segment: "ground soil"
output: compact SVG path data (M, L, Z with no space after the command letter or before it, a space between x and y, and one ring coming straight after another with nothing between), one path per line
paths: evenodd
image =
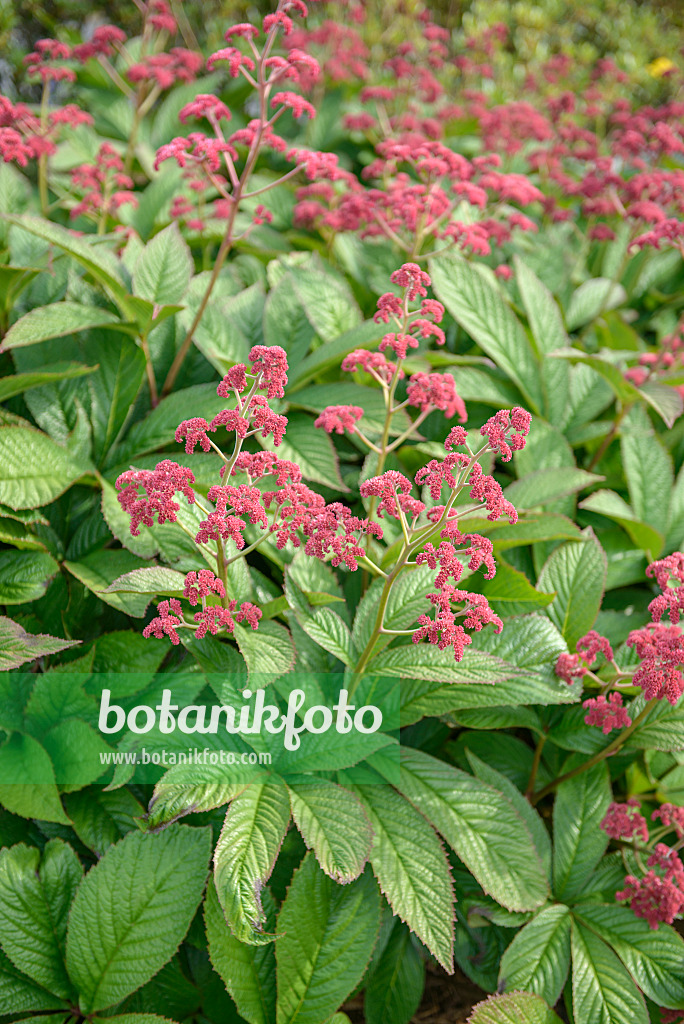
M425 991L420 1007L411 1019L411 1024L465 1024L472 1010L472 1006L488 996L457 969L451 977L440 969L428 964ZM350 1001L344 1008L353 1024L364 1024L362 997Z

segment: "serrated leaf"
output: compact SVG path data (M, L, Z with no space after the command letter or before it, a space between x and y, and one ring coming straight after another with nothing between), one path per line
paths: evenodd
M529 509L548 504L561 498L585 489L605 478L573 467L566 466L541 469L525 476L508 485L504 491L506 498L513 503L516 509Z
M113 1005L149 980L173 955L187 932L205 886L210 849L210 830L175 826L156 836L132 832L106 852L97 865L90 870L81 884L74 900L69 918L66 961L69 974L80 994L80 1009L86 1015Z
M572 984L574 1017L577 1024L623 1024L628 1021L632 1024L648 1024L649 1018L643 998L626 969L606 944L589 930L577 922L573 922L571 939L572 949Z
M31 345L53 338L61 337L96 328L110 328L115 327L128 329L116 314L96 306L85 306L75 302L64 301L32 309L13 324L3 337L2 346L3 350L14 349Z
M241 1015L251 1024L275 1024L276 1008L276 983L275 954L273 945L252 946L239 941L231 932L226 921L212 880L208 887L204 907L204 917L211 963L224 982ZM276 920L275 905L269 890L262 890L267 932L274 932Z
M554 894L559 899L570 901L577 897L605 851L609 840L606 833L601 830L600 825L612 798L608 768L604 761L559 785L553 810L554 846L554 862L553 866ZM577 766L580 762L576 760L570 767Z
M684 410L684 400L676 387L663 383L647 381L639 389L641 395L663 420L667 427L671 429L675 422Z
M404 921L448 972L453 972L453 891L450 870L442 844L429 822L404 799L389 787L366 786L357 788L373 827L374 837L370 857L375 876L394 913Z
M180 301L188 288L194 269L191 253L176 224L172 223L157 234L146 245L137 260L133 276L134 295L140 296L157 305L174 304Z
M117 578L105 589L105 593L124 592L143 594L152 594L174 595L182 594L184 588L185 574L160 566L155 566L147 568L136 569L126 573Z
M26 1013L38 1011L57 1010L63 1006L62 1000L43 989L33 982L23 973L15 968L11 962L0 949L0 1012L8 1014ZM52 1017L41 1016L40 1021L52 1021ZM53 1024L57 1024L58 1017Z
M517 934L504 954L501 963L499 979L503 989L510 991L522 990L532 992L540 996L551 1006L555 1005L565 984L570 964L570 945L571 917L567 906L557 905L545 908Z
M264 932L265 914L261 905L260 894L272 871L290 820L290 803L286 787L279 782L252 783L234 799L226 815L225 821L214 855L214 878L219 899L229 926L237 939L255 945L271 942L275 936Z
M63 380L79 378L93 373L98 368L93 366L86 366L76 363L64 363L62 364L54 364L49 368L42 371L29 372L6 376L0 379L0 402L1 402L32 389Z
M65 963L65 947L68 910L83 873L81 865L72 848L57 838L47 843L41 855L38 849L22 844L0 851L0 940L4 951L15 965L41 986L64 1000L73 998L74 990L67 974Z
M587 499L579 503L579 507L585 510L601 514L617 522L627 533L632 540L639 548L656 556L661 552L665 538L648 524L640 521L626 501L613 491L605 489L601 489L591 494Z
M661 923L657 929L651 929L647 921L636 917L632 909L615 903L609 904L583 903L573 908L573 915L608 943L615 951L646 996L661 1006L680 1008L684 1007L684 979L681 966L684 962L684 941L674 928Z
M0 553L0 604L11 605L20 604L41 598L45 593L49 583L59 570L59 565L48 553L36 551L25 552L5 551Z
M87 465L75 457L65 448L57 444L45 434L33 429L19 426L0 427L0 463L4 467L0 481L0 500L14 509L20 510L48 504L60 495L88 469Z
M571 297L566 314L566 322L568 330L573 331L591 322L604 312L614 309L626 302L627 295L622 285L608 278L598 277L586 281L575 290Z
M77 645L81 641L67 640L43 634L28 634L21 625L6 617L0 615L0 671L7 671L39 657L48 656Z
M293 784L289 786L290 800L293 819L308 848L312 849L320 866L333 880L344 884L356 878L362 873L370 853L372 841L372 829L361 803L352 792L332 782L321 779L309 784Z
M597 355L587 354L578 349L569 347L553 353L554 358L567 360L574 364L583 364L589 366L607 382L618 400L623 403L632 403L639 400L641 396L639 389L625 377L624 373L617 365Z
M69 794L65 798L65 805L72 823L72 827L83 844L94 852L99 859L107 849L136 827L136 820L143 815L143 807L129 790L121 789L109 792L98 786L88 790Z
M107 604L133 617L143 617L150 603L152 595L148 592L110 592L108 588L111 582L140 564L140 560L129 551L113 549L102 549L85 556L78 562L64 561L64 567L99 598Z
M544 903L548 895L548 884L543 867L528 829L509 801L499 792L469 775L417 750L401 748L401 791L433 824L466 865L486 892L508 909L518 911L535 909Z
M358 658L358 653L355 648L348 626L335 611L326 607L322 607L315 610L310 616L302 617L300 624L306 633L320 646L348 666L353 666Z
M532 585L526 575L499 558L495 577L491 580L484 580L478 588L487 598L493 611L501 616L521 615L544 608L554 600L556 593L543 593Z
M584 530L584 540L580 542L569 542L554 550L543 567L536 585L545 592L556 591L556 599L546 608L546 613L566 639L569 649L573 650L578 640L592 628L600 608L606 582L607 566L606 556L592 529Z
M463 257L452 254L439 256L429 264L434 291L452 316L518 387L532 411L539 412L542 402L540 375L533 351L522 326L497 290Z
M397 920L394 925L386 946L374 968L365 989L364 1012L366 1024L385 1024L388 1020L394 1024L408 1024L420 1004L425 982L425 967L412 941L409 929Z
M344 278L310 268L297 268L292 273L292 284L310 322L319 336L326 342L330 342L359 325L361 316L358 306L351 291Z
M196 785L191 784L169 783L162 780L155 787L154 793L149 805L145 825L146 831L158 831L188 814L215 809L229 802L245 788L245 784L224 782L220 783L202 782Z
M298 367L294 367L288 386L287 396L319 374L333 367L337 367L343 357L357 348L371 348L383 336L384 330L373 320L368 320L317 349L301 362Z
M237 626L234 633L238 648L246 663L250 674L260 676L260 686L267 681L273 681L291 670L294 664L295 652L290 633L281 625L272 621L261 621L258 630Z
M345 886L338 886L318 866L311 851L295 873L277 921L278 941L276 946L278 995L276 1019L279 1024L318 1024L332 1016L361 979L369 961L376 939L380 913L379 894L374 879L368 870L357 880Z
M515 992L510 994L492 996L483 1002L477 1004L468 1020L468 1024L521 1024L524 1020L524 1024L560 1024L560 1019L539 996L524 992Z
M668 532L668 503L662 497L670 494L674 483L671 458L656 435L644 410L634 408L622 427L620 440L622 460L629 491L631 505L638 519L664 535Z
M66 824L70 821L64 812L55 780L53 765L44 747L33 737L13 732L0 748L0 803L8 810L23 817Z

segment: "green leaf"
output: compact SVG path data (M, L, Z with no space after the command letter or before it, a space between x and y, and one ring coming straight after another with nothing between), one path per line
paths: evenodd
M555 599L555 593L545 594L533 586L525 575L499 558L495 578L483 581L479 589L487 598L493 611L502 616L519 615L545 608Z
M101 755L109 751L110 747L98 732L87 723L79 719L67 719L56 724L40 738L54 766L56 780L63 791L76 791L100 778L103 773Z
M539 412L542 402L540 375L534 353L522 326L500 294L473 265L459 255L441 255L429 263L434 291L454 318L519 388L532 412Z
M580 903L573 910L573 915L612 947L646 996L662 1006L682 1009L684 1005L684 980L681 966L684 962L684 941L674 928L661 923L657 929L651 929L647 921L636 917L630 908L616 904Z
M159 594L176 596L183 593L185 575L175 570L160 566L154 566L135 570L125 573L115 580L105 589L105 593L123 592L154 595Z
M23 817L68 824L69 820L63 810L55 781L54 769L46 750L37 740L30 736L13 733L0 748L0 803L8 810Z
M47 306L34 308L19 319L9 328L2 341L2 348L6 350L32 345L49 339L61 337L96 328L116 327L129 329L116 315L108 310L95 306L86 306L72 301L61 301Z
M622 285L607 278L597 277L586 281L573 292L566 314L566 322L568 330L573 331L590 323L603 313L616 308L623 304L627 298L626 292Z
M110 549L103 549L84 556L79 562L65 561L63 566L78 579L101 600L128 615L139 618L144 616L151 599L150 592L131 592L113 593L108 590L110 582L131 571L141 563L136 556L126 550Z
M314 429L312 418L305 414L295 412L288 416L288 426L286 435L277 450L279 458L293 461L299 465L305 478L327 486L338 492L348 490L339 473L338 457L330 436L323 431ZM270 439L264 440L257 434L257 440L270 450Z
M0 553L0 603L5 605L20 604L41 598L46 592L49 582L57 573L59 569L58 563L48 554L43 552L27 552L5 551Z
M499 977L500 985L506 990L512 991L521 990L532 992L540 996L551 1006L555 1005L564 987L570 964L570 943L571 919L569 909L561 904L545 908L516 935L502 958Z
M87 1014L114 1005L147 981L172 957L188 930L205 886L210 849L210 830L174 825L156 837L133 831L106 852L97 865L90 870L81 884L74 900L69 919L66 962L70 977L79 991L81 1012Z
M531 993L521 992L508 993L510 994L492 996L475 1006L469 1020L468 1024L535 1024L560 1024L560 1019L546 1004L540 997Z
M362 872L369 857L372 843L372 830L366 814L358 798L350 791L332 782L322 779L310 784L293 784L289 786L290 800L293 819L308 848L312 849L320 866L333 880L344 884L358 877Z
M326 607L322 607L315 610L310 617L302 618L300 624L307 634L318 644L348 666L353 666L358 658L358 653L354 645L348 626L335 611Z
M0 463L3 467L0 483L0 501L17 510L31 508L48 504L60 495L89 468L46 435L34 429L20 426L5 426L0 429Z
M668 503L663 497L670 495L674 482L671 458L656 435L644 410L635 407L625 420L620 436L622 460L630 496L630 502L637 518L663 535L667 533L669 516Z
M290 633L281 625L272 621L261 621L258 630L236 626L234 634L237 645L247 665L250 676L257 674L260 678L260 685L264 685L266 681L273 681L291 670L294 664L295 652Z
M357 788L374 830L370 861L379 885L394 913L404 921L448 972L453 972L453 892L450 870L442 843L429 822L404 799L389 787L366 786Z
M546 286L517 254L514 258L515 270L515 279L520 292L533 336L540 356L546 355L566 346L568 341L561 312L551 292Z
M632 1024L648 1024L649 1018L643 998L629 974L617 957L601 939L577 922L573 922L571 939L573 975L572 982L574 1019L577 1024L623 1024L628 1021Z
M9 1014L60 1009L63 1005L61 1000L33 983L25 974L15 968L11 962L0 949L0 1012ZM59 1018L41 1016L40 1020L57 1023Z
M526 825L533 839L535 847L548 877L551 877L552 852L550 838L546 827L541 817L525 796L518 789L512 781L481 759L471 751L466 750L468 760L476 776L484 782L498 790L509 800ZM549 1001L555 1004L555 999Z
M640 395L658 414L663 420L670 430L684 410L684 400L676 387L663 383L647 381L639 389Z
M372 348L384 334L384 329L372 320L368 320L315 350L295 368L293 368L287 391L287 396L319 374L339 365L342 358L357 348Z
M367 1024L385 1024L388 1020L394 1024L408 1024L420 1004L425 982L425 968L412 940L409 929L399 922L395 922L386 946L373 970L365 989L364 1016Z
M518 911L535 909L547 901L548 883L531 835L511 803L499 792L469 775L418 750L401 748L401 791L434 825L472 873L486 892L508 909Z
M554 858L553 871L555 896L566 901L571 901L578 896L604 853L609 841L606 833L601 830L600 824L612 799L609 770L604 761L559 784L553 812L554 842ZM582 755L576 755L569 768L580 766Z
M623 371L614 363L597 355L587 354L578 349L569 347L553 353L554 358L567 360L574 364L580 363L590 367L607 381L618 400L623 403L633 403L641 398L641 392L625 376Z
M294 291L301 303L310 322L319 336L326 342L331 342L344 333L356 328L361 323L361 314L352 292L344 278L308 268L297 268L292 273L292 280Z
M85 791L68 794L65 798L65 804L75 832L83 844L94 852L98 858L114 843L136 828L136 819L143 815L143 807L128 789L121 789L108 792L100 786Z
M159 831L187 814L211 810L228 803L245 788L245 784L225 782L208 783L204 781L197 784L165 782L165 778L173 776L171 771L156 785L153 796L150 802L145 822L146 831ZM222 765L221 776L225 776L226 770Z
M15 965L41 986L63 999L72 999L75 994L64 965L68 911L76 889L82 877L83 869L73 849L59 839L52 839L46 845L41 856L39 849L22 844L0 851L0 939L4 951Z
M581 534L580 528L570 519L563 515L554 513L544 513L537 515L528 515L519 519L516 524L498 523L485 527L495 546L497 551L504 551L516 547L547 540L567 540L580 538Z
M583 531L583 542L569 542L554 550L543 567L536 585L545 592L556 591L557 596L546 612L565 638L569 649L573 650L578 640L592 628L600 608L606 582L607 566L606 555L590 527Z
M275 936L263 932L265 914L261 904L260 893L271 874L290 820L290 803L286 787L281 782L252 783L236 797L229 808L214 856L214 877L218 896L229 926L237 939L255 945L271 942Z
M252 946L239 941L231 932L225 919L213 881L208 886L204 907L204 914L210 959L213 966L224 982L242 1017L251 1024L275 1024L276 1010L276 978L275 953L273 945ZM262 894L268 932L275 932L275 905L269 890L264 888Z
M194 269L194 265L188 245L182 237L177 225L172 223L157 234L146 245L137 260L133 276L133 293L157 305L176 304L181 300L189 285Z
M605 478L577 468L566 466L562 467L541 469L511 483L504 491L506 497L518 510L534 508L551 502L585 489Z
M684 702L680 701L673 707L663 700L655 706L632 734L626 739L626 748L633 749L672 751L684 749ZM643 707L643 700L640 696L634 702L629 712L633 720Z
M579 504L580 508L603 515L619 523L637 546L646 552L651 552L655 557L661 552L665 538L647 523L640 521L628 503L615 492L607 489L601 489L593 493Z
M295 873L277 921L279 939L276 947L278 996L276 1019L278 1024L319 1024L333 1014L361 980L371 956L379 926L380 902L376 884L369 871L348 885L338 886L319 868L313 854L309 853Z
M49 369L43 371L22 373L3 377L0 381L0 401L4 401L31 389L62 380L78 378L93 373L97 368L78 364L64 363L66 364L55 364Z
M6 617L0 615L0 671L5 671L16 668L28 661L32 661L39 657L48 656L77 645L81 641L67 640L50 636L46 634L31 634L25 631L21 625Z
M92 1024L176 1024L168 1018L154 1014L140 1013L132 1013L105 1017L107 1018L95 1017L92 1018Z

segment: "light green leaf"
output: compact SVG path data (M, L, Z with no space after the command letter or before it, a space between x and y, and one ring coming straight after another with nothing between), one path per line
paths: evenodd
M504 491L505 496L518 510L534 508L546 504L582 490L605 478L573 467L542 468L509 484Z
M606 944L591 931L577 922L572 923L572 976L573 1008L576 1024L624 1024L628 1021L632 1024L648 1024L649 1018L643 998L626 969Z
M587 499L579 503L579 507L585 510L601 514L619 523L637 546L646 552L651 552L655 557L661 552L664 541L663 535L659 533L648 524L640 521L628 503L615 492L607 489L601 489L591 494Z
M684 410L684 400L676 387L663 383L647 381L639 389L641 396L660 416L670 430Z
M0 379L0 401L3 401L37 387L63 380L78 378L92 373L98 368L72 363L54 364L50 368L43 371L22 373L6 376Z
M16 668L27 662L43 656L48 656L77 645L81 641L65 640L44 634L28 634L21 625L6 617L0 615L0 671L5 671Z
M514 258L516 284L519 288L532 333L540 356L546 355L566 346L568 341L561 312L550 290L517 254Z
M273 945L254 946L241 942L232 934L226 921L212 880L208 887L204 907L204 915L210 958L213 966L224 982L241 1015L251 1024L275 1024L276 1006L276 975L275 954ZM275 905L268 888L263 888L262 895L267 931L275 932Z
M618 400L623 403L633 403L641 398L641 392L625 376L623 371L616 364L601 356L585 353L578 349L569 347L553 353L554 358L566 360L575 365L579 363L589 366L607 381Z
M48 504L60 495L89 468L46 435L31 428L19 426L0 427L0 463L3 468L0 483L0 501L17 510L31 508Z
M499 558L495 577L491 580L484 580L478 588L487 598L493 611L501 616L519 615L545 608L555 599L555 593L546 594L534 587L523 573Z
M292 283L296 294L305 310L307 317L318 335L326 342L331 342L344 333L356 328L361 322L361 314L352 292L343 277L308 268L297 268L292 273Z
M370 859L377 880L394 913L406 923L448 972L453 972L453 893L450 870L441 841L428 821L394 790L388 787L367 786L357 788L371 822L374 833Z
M418 750L401 748L401 791L433 824L466 865L486 892L508 909L516 911L536 909L546 901L548 894L548 882L530 833L511 803L499 792L469 775Z
M203 781L197 784L165 782L165 778L173 776L172 772L166 774L162 780L156 785L145 820L145 830L152 832L159 831L187 814L211 810L228 803L246 787L244 783L217 782L211 783ZM220 774L226 776L225 767Z
M31 736L14 733L0 747L0 803L8 810L23 817L68 824L69 820L64 812L55 781L54 769L47 753L43 746Z
M462 256L449 254L440 256L429 263L433 287L437 296L454 318L519 388L532 412L538 412L543 404L539 371L534 353L522 326L499 292Z
M105 593L124 592L143 594L159 594L176 596L183 593L184 588L185 574L160 566L155 566L147 568L137 569L125 573L105 588Z
M633 408L626 419L620 436L622 460L629 491L631 505L637 518L663 535L667 534L669 514L667 497L671 493L674 483L671 458L656 435L643 408Z
M593 903L584 903L573 908L573 915L610 945L618 955L646 996L661 1006L680 1008L684 1007L684 978L681 970L684 959L684 941L674 928L661 923L657 929L651 929L647 921L636 917L632 909L616 903L604 905Z
M368 869L359 879L345 886L338 886L318 866L313 854L309 853L295 873L277 921L277 929L280 936L276 945L278 997L276 1019L278 1024L319 1024L331 1017L362 978L375 945L380 913L379 894L374 880Z
M76 895L69 918L66 961L70 977L80 993L80 1009L86 1014L114 1005L147 981L172 957L188 930L205 886L210 848L210 830L175 825L155 836L134 832L109 849L83 880Z
M259 676L259 685L264 685L269 681L273 681L290 670L294 666L295 652L289 631L281 625L272 621L261 621L257 630L236 625L234 634L238 647L247 665L250 676L255 675Z
M421 1002L425 981L425 968L413 942L408 928L397 920L393 927L386 946L374 968L365 989L364 1012L366 1024L385 1024L388 1020L394 1024L408 1024Z
M96 328L108 328L115 327L129 329L117 315L105 309L95 306L86 306L70 301L61 301L47 306L34 308L19 319L9 328L2 341L2 349L13 349L35 344L49 339L61 337Z
M187 289L194 270L193 262L189 248L179 231L177 224L172 223L157 234L146 245L137 260L133 276L133 293L157 305L176 304L181 300Z
M50 581L57 573L59 569L58 563L47 553L36 551L5 551L0 553L0 604L11 605L20 604L38 599L44 595Z
M237 939L255 945L271 942L275 936L264 932L263 927L266 919L259 895L271 874L290 820L290 803L286 787L281 782L252 783L236 797L229 808L214 856L214 877L218 896L229 926Z
M609 771L604 761L591 768L560 784L557 791L553 814L554 840L554 858L553 871L555 896L566 901L571 901L578 896L608 846L608 837L599 827L612 799ZM570 768L578 765L581 761L570 762Z
M560 1019L546 1004L539 996L525 992L515 992L503 995L495 995L476 1005L469 1020L469 1024L527 1024L561 1024Z
M586 281L573 292L566 314L566 322L568 330L573 331L590 323L603 313L616 308L623 304L627 298L626 292L622 285L607 278L598 277Z
M343 357L357 348L372 348L385 333L383 328L371 319L348 331L317 349L293 369L286 394L289 398L291 393L311 380L317 375L333 367L338 367Z
M37 848L22 844L0 851L0 940L4 951L14 964L45 989L64 999L72 999L75 993L68 977L64 961L68 910L84 870L71 847L57 838L47 842L42 854Z
M497 551L504 551L516 547L547 540L567 540L580 538L581 533L580 528L570 519L563 515L554 513L544 513L537 515L528 515L519 519L516 524L502 523L492 524L494 529L489 528L488 533Z
M372 832L369 821L359 800L352 792L330 781L321 779L309 784L294 784L289 786L291 808L294 821L308 848L312 849L322 869L335 881L345 884L360 875L369 857L372 840Z
M573 650L578 640L592 628L600 608L606 582L607 566L606 555L590 527L583 531L584 538L583 542L569 542L554 550L543 567L538 579L537 587L545 592L556 591L557 595L546 611L549 617L566 639L569 649Z
M570 943L571 919L569 909L561 904L545 908L516 935L502 958L499 977L500 985L509 991L523 990L532 992L540 996L551 1006L555 1005L560 996L566 980L570 964Z
M320 607L314 611L312 615L306 618L302 617L300 624L307 634L318 644L348 666L353 666L358 658L358 653L355 648L348 626L335 611L326 607Z

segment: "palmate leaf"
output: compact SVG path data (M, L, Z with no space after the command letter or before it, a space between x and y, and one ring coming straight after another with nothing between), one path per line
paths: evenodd
M571 935L573 1011L576 1024L623 1024L628 1021L632 1024L648 1024L649 1017L643 997L625 967L607 945L590 930L577 922L573 922Z
M292 817L308 848L313 850L320 866L334 881L344 884L356 878L362 873L369 856L373 839L371 825L360 801L352 792L332 782L322 779L310 784L290 784L289 789Z
M377 886L368 868L359 879L344 886L337 885L319 868L313 853L309 852L295 873L277 921L278 940L276 946L278 1001L277 999L276 1024L319 1024L331 1017L360 981L369 962L376 940L380 918L380 899Z
M75 993L65 967L65 943L69 907L83 873L81 865L72 848L57 838L46 844L42 857L38 849L21 844L0 852L0 941L5 952L16 966L42 987L64 999L72 999Z
M81 883L73 903L69 919L66 961L69 975L80 994L80 1008L84 1015L114 1005L147 981L172 957L187 931L204 890L210 851L210 830L174 825L160 835L150 837L135 831L109 849Z
M234 799L226 815L225 821L214 855L214 877L217 893L227 922L236 938L243 942L256 945L272 942L274 935L264 932L265 915L260 898L260 892L270 876L290 821L290 801L286 787L279 782L252 783Z
M448 972L453 972L453 891L450 870L443 846L429 822L394 790L388 787L366 786L357 789L372 824L374 835L370 857L372 867L381 889L395 914L406 923Z
M569 909L561 904L545 908L517 934L503 956L501 963L499 980L504 990L511 991L523 990L532 992L540 996L551 1006L555 1005L565 984L570 964L570 943L571 919Z
M251 1024L275 1024L276 1008L276 987L275 950L272 944L255 946L240 942L232 933L226 921L212 880L208 886L204 907L204 917L210 958L213 966L223 980L241 1015ZM268 889L264 887L262 894L266 930L270 933L275 932L276 920L275 904Z
M404 747L401 752L401 771L400 790L415 807L428 818L466 865L485 891L507 909L517 911L534 910L546 901L549 889L544 869L528 829L509 801L492 787L455 768L420 751Z

